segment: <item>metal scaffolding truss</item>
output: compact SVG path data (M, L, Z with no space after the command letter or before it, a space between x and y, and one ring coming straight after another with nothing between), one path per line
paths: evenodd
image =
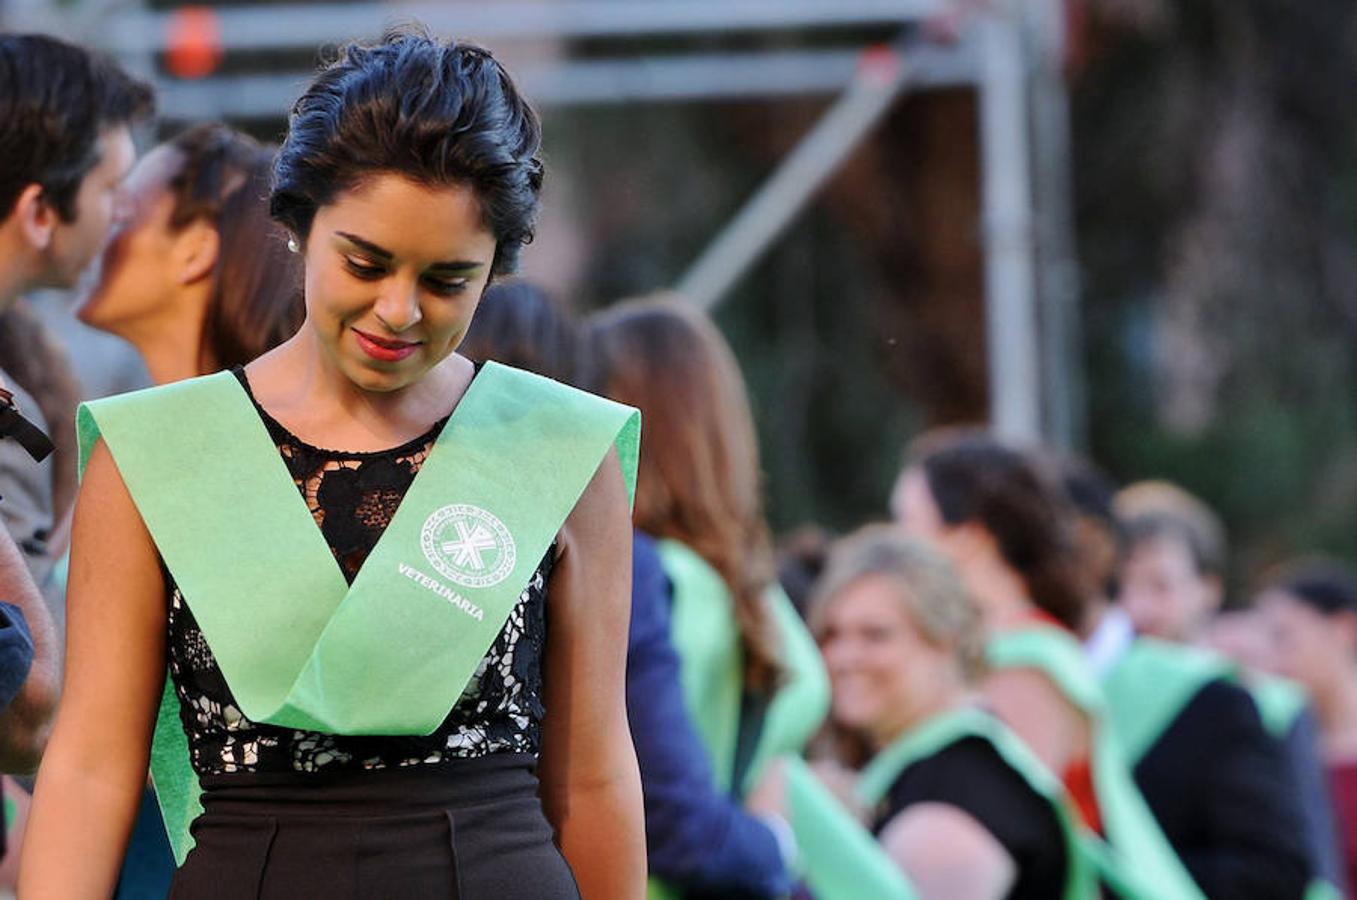
M946 0L469 0L465 2L280 4L215 7L224 52L308 50L378 33L393 23L420 21L431 29L501 47L511 44L584 39L619 39L665 37L702 39L725 35L782 35L777 51L690 52L553 60L523 67L518 74L527 94L540 105L642 103L838 94L839 98L679 280L679 287L703 307L715 305L754 265L904 92L938 86L971 85L978 93L990 395L993 426L1006 438L1079 444L1082 429L1076 344L1078 287L1073 255L1068 196L1068 113L1058 61L1063 40L1061 0L991 0L962 28L960 40L944 44L921 39L920 24L956 5ZM157 78L163 113L176 118L249 118L281 116L309 79L309 72L223 76L185 82L155 76L153 55L165 49L172 13L132 9L107 0L103 15L78 18L66 7L20 4L8 10L6 28L52 31L85 41L120 56L132 69ZM802 34L880 27L900 35L885 69L880 52L865 56L861 47L787 49Z

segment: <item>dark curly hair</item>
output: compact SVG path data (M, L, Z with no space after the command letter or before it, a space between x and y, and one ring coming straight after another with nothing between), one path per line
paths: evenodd
M151 115L153 104L152 88L128 75L114 63L87 50L49 36L33 34L0 34L0 141L0 221L9 216L21 192L32 183L42 186L44 199L65 222L75 221L75 200L85 175L99 162L98 139L101 128L131 123Z
M291 110L288 135L275 163L270 210L273 217L302 239L308 234L317 210L373 174L394 173L431 186L465 184L474 189L485 224L498 241L491 274L513 272L523 245L531 241L543 174L540 121L499 63L483 48L455 41L441 42L416 29L389 31L378 44L354 43L341 48L335 61L322 70Z
M1072 530L1072 508L1061 490L1035 460L981 432L961 432L925 439L912 452L913 462L920 466L943 519L949 526L976 522L992 535L1005 562L1020 575L1034 604L1074 630L1080 627L1090 592L1078 563Z

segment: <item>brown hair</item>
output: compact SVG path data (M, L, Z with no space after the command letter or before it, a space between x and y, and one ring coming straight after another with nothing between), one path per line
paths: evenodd
M597 391L641 409L643 428L635 509L636 526L657 537L674 539L693 549L720 574L732 593L736 618L744 646L746 683L756 690L773 690L781 671L778 639L764 592L775 579L771 543L763 515L757 441L743 380L729 346L709 319L676 298L655 297L621 303L592 317L588 329L588 381Z
M1227 540L1225 527L1219 517L1202 501L1177 485L1164 481L1149 480L1130 484L1117 493L1114 502L1116 511L1128 530L1128 545L1133 548L1151 540L1164 538L1181 542L1188 549L1198 574L1209 576L1222 576L1225 570Z
M1033 603L1073 630L1080 629L1091 591L1084 583L1073 540L1073 511L1063 493L1031 459L980 431L960 431L928 436L917 443L910 460L921 469L944 522L954 526L975 521L993 536L1004 562L1021 577Z
M220 124L210 123L193 127L168 142L182 155L182 165L169 184L175 200L168 227L176 231L201 218L213 223L219 235L218 261L214 273L214 287L206 315L199 353L199 368L227 368L245 364L295 334L304 317L301 259L287 250L285 231L270 218L268 208L269 179L274 153L247 136Z
M579 349L578 327L569 313L536 284L518 278L493 282L485 289L470 326L457 351L471 359L481 361L492 360L549 377L567 384L573 384L577 373Z

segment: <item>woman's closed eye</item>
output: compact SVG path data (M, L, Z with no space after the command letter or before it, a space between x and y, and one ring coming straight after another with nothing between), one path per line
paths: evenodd
M385 277L388 273L388 266L358 257L344 255L344 267L357 278L370 281ZM422 280L430 291L436 294L447 296L454 295L465 290L471 280L465 277L440 277L433 275L426 275Z
M445 295L453 295L464 291L470 282L468 278L442 278L429 276L425 280L434 293Z
M362 259L345 255L344 260L345 266L350 273L363 280L375 280L384 276L387 271L385 267Z

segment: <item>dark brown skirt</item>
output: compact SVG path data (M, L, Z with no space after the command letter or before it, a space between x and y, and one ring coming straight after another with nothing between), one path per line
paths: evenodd
M453 898L471 900L578 900L579 893L570 869L558 849L540 803L533 756L502 754L444 765L329 775L244 774L204 777L204 812L191 827L196 844L176 873L169 896L173 900L296 900L300 898Z

